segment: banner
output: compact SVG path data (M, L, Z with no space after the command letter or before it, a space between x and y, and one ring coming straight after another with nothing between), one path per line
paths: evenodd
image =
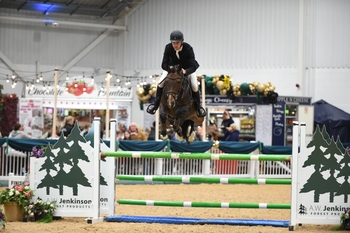
M57 96L58 100L62 100L62 99L66 100L92 99L96 100L97 99L106 99L107 95L106 87L88 86L82 84L74 83L74 81L71 85L67 83L65 87L61 86L57 88ZM110 87L109 96L110 99L118 99L118 101L125 100L132 100L133 96L133 88L119 87L114 86ZM26 90L25 98L34 98L53 99L55 93L53 88L49 89L43 89L42 87L34 87Z
M24 132L34 137L38 137L42 136L42 132L44 127L43 104L42 100L24 99L20 99L19 119L20 123L24 125Z

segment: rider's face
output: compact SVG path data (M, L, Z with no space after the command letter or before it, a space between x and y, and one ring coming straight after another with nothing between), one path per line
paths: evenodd
M181 48L182 44L183 41L178 41L180 42L172 42L172 45L175 50L179 50Z

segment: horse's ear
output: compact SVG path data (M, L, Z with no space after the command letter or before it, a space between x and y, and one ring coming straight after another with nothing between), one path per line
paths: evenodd
M168 66L168 73L175 73L176 69L174 66Z
M180 63L178 66L177 64L177 71L179 74L182 70L182 67Z

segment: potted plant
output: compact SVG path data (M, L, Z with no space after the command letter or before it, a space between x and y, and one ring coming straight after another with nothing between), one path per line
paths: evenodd
M0 192L0 205L3 205L5 213L6 213L7 221L22 221L24 216L24 207L28 205L29 204L34 192L30 189L29 184L25 182L14 185L12 188L7 188L4 190Z
M6 216L2 209L0 207L0 227L5 228L5 227L7 220Z
M35 221L38 222L43 222L47 223L52 221L53 219L53 215L55 211L56 207L56 202L46 202L39 198L34 202L32 202L27 206L24 209L27 216L32 217L34 216Z
M350 230L350 208L347 208L341 215L340 219L341 225L341 229L346 230Z

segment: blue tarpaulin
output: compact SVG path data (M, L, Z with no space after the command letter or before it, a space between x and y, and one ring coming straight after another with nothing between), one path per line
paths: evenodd
M320 100L312 104L314 107L314 122L315 126L319 125L321 129L324 125L326 128L326 130L330 137L334 136L333 137L336 141L339 135L341 143L350 143L350 114L330 104L323 100Z
M219 225L229 225L252 226L259 226L257 225L263 226L284 227L288 227L291 221L281 220L266 220L244 219L231 219L219 218L215 219L195 218L176 217L156 216L135 216L120 215L116 216L108 216L104 218L108 222L121 222L144 223L150 223L173 224L181 224L202 225L206 224Z

